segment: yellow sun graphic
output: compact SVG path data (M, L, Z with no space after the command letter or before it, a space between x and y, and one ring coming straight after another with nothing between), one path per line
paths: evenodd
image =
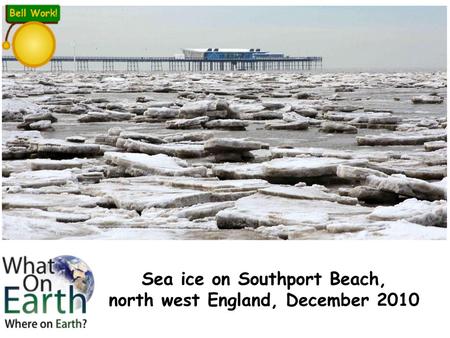
M46 25L40 22L27 22L19 27L14 34L12 42L13 52L17 60L25 66L30 67L39 67L44 65L50 61L56 49L56 39L51 29ZM9 42L3 42L3 48L8 49L9 47Z

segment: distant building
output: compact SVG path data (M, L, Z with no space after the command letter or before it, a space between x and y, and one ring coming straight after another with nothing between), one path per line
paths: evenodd
M248 60L265 59L284 58L284 54L280 53L273 53L266 51L262 51L258 48L259 49L236 49L214 48L205 48L201 49L195 48L187 48L182 50L185 58L189 59L190 58L200 59L213 61L220 60Z

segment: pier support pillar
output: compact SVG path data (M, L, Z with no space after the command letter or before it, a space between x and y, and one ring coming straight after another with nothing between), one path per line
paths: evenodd
M139 65L137 61L127 61L127 71L134 71L138 72L139 70Z
M114 61L112 60L104 60L103 63L103 71L114 71Z
M51 72L61 72L63 69L62 65L62 61L58 60L51 60L50 64L51 66Z
M85 60L77 60L76 63L76 70L79 71L88 71L89 69L89 61Z

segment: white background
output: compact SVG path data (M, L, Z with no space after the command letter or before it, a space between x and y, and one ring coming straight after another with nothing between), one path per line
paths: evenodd
M171 337L303 337L450 337L448 318L450 304L449 241L311 241L280 242L238 241L15 241L0 241L0 254L7 257L27 255L29 259L42 260L65 254L77 256L87 262L93 271L96 285L93 297L88 303L87 328L82 330L8 330L4 329L3 290L0 291L0 337L118 337L122 336ZM146 287L141 284L142 274L148 271L158 274L179 276L181 272L204 275L207 281L214 274L238 275L242 270L256 274L267 274L278 270L288 274L313 274L320 271L325 277L320 288L297 288L294 293L305 295L335 295L344 290L348 295L371 296L371 302L366 308L285 308L285 288L270 288L274 300L278 305L277 310L240 308L233 312L208 308L202 298L199 308L161 309L157 301L158 295L174 295L187 296L196 292L204 296L209 291L219 291L232 295L238 291L251 295L265 294L269 288L233 287L222 290L212 287ZM328 287L326 282L329 270L336 270L348 274L366 274L372 269L386 285L383 291L418 292L422 299L418 307L376 308L376 296L380 289L376 287ZM147 291L157 300L154 308L113 309L108 307L108 296L132 296ZM355 1L346 2L338 1L259 1L214 1L214 4L243 5L261 4L291 5L302 4L317 5L362 4ZM404 5L446 5L444 1L377 1L366 4L377 5L397 4ZM106 5L104 1L41 1L37 3L58 3L62 5ZM212 1L166 1L151 2L158 5L179 4L212 5ZM113 2L122 5L148 5L148 2L132 0ZM0 266L0 285L10 281ZM20 319L32 320L37 318L29 314ZM22 1L30 5L34 1ZM12 4L21 1L7 1Z
M428 241L326 241L270 242L244 241L222 242L178 241L59 241L51 242L29 241L2 242L1 255L27 255L29 259L44 260L63 254L76 255L88 263L94 274L96 286L93 296L88 303L87 328L83 330L42 330L38 337L110 336L114 337L138 334L147 336L226 337L254 336L263 337L289 337L307 334L316 337L332 336L361 337L397 336L402 337L448 337L448 311L450 302L448 257L449 252L447 241L432 242ZM207 279L215 274L237 275L244 270L255 274L266 274L278 270L288 274L310 274L321 272L325 277L330 270L335 270L348 274L364 274L374 270L385 284L383 291L416 292L421 295L419 307L376 307L376 296L380 289L376 287L329 287L326 282L319 288L295 288L292 293L307 295L335 295L343 291L350 295L371 296L371 303L366 308L285 308L284 288L271 288L278 309L240 308L233 312L222 309L210 309L201 300L199 308L171 309L162 309L157 302L158 295L174 295L187 296L196 292L201 295L209 291L217 291L232 295L239 290L248 295L264 294L269 288L237 287L223 289L212 287L164 287L142 286L142 274L148 271L163 275L179 275L182 271L193 274L203 274ZM109 296L132 296L146 291L155 298L155 308L123 308L113 309L108 307ZM29 330L4 330L1 337L36 337L36 333ZM21 319L34 320L34 315L26 315Z

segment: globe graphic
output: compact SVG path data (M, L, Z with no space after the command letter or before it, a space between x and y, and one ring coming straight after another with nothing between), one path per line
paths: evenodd
M73 256L67 255L62 255L64 256L59 256L53 259L53 270L57 276L64 278L68 283L74 286L76 292L81 293L86 297L86 301L90 299L93 293L94 289L94 279L93 274L89 267L85 262L78 258Z

